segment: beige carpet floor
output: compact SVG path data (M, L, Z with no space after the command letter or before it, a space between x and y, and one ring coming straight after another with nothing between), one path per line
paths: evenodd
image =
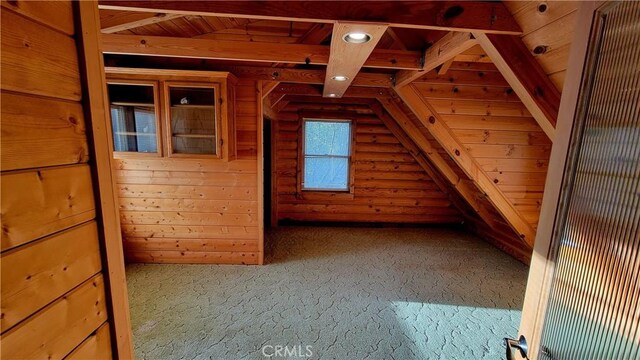
M283 227L268 233L266 239L269 249L267 266L234 266L133 264L127 266L127 271L136 359L430 359L500 359L504 358L503 337L517 335L528 267L466 232L443 228L381 228Z

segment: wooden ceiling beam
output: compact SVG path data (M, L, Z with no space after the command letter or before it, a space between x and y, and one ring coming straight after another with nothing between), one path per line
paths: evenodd
M533 228L513 205L512 203L483 170L463 145L456 139L451 130L423 97L415 86L410 85L400 88L395 88L395 92L414 113L420 121L454 160L471 180L485 193L488 199L527 245L533 247L535 239L535 232Z
M141 55L228 60L301 64L325 65L329 64L330 47L323 45L293 44L273 44L267 43L236 41L154 36L103 34L102 38L103 52L109 54ZM419 64L421 56L420 52L383 49L375 49L365 62L363 67L416 70L421 68Z
M281 96L292 95L314 96L318 97L322 96L322 89L316 86L311 85L293 84L285 84L281 83L274 89L270 95L270 97L276 98ZM357 87L350 87L345 93L343 97L345 98L349 97L360 98L376 98L380 96L389 96L389 88Z
M283 99L292 102L299 103L322 104L339 104L362 105L368 105L378 101L374 99L370 98L357 98L353 97L336 99L337 98L321 98L317 96L293 95L286 95Z
M345 23L339 22L334 24L330 49L330 55L325 77L323 92L323 97L341 97L353 81L368 58L384 34L388 27L385 25L371 25L352 23ZM357 32L370 35L370 40L364 43L350 43L342 38L348 34ZM335 80L336 75L344 78L344 81Z
M261 67L241 66L216 66L218 70L231 72L235 75L242 78L257 80L270 80L287 83L313 84L319 85L324 83L326 71L322 70L296 69L288 68ZM361 72L356 75L351 84L352 86L373 87L391 87L391 78L390 74L380 73L369 73Z
M163 13L153 13L131 12L118 12L105 16L101 18L101 33L114 33L127 30L171 20L182 17L185 15L172 13L171 14Z
M125 67L158 68L162 69L171 68L191 70L228 71L241 78L259 81L272 81L288 83L311 84L320 85L324 83L325 71L321 70L286 68L279 67L222 65L210 60L182 58L170 58L146 56L136 56L108 55L105 59L107 67ZM392 75L387 73L360 72L355 78L351 85L354 86L387 88L391 86Z
M469 49L477 44L476 40L471 33L450 32L425 51L424 60L424 66L418 70L405 70L397 72L395 78L395 87L403 87L441 65L454 58L461 53Z
M505 5L500 2L429 1L394 1L390 2L352 1L192 1L137 1L103 0L99 2L100 9L123 10L149 12L166 12L193 15L246 18L293 21L323 23L332 23L336 21L344 21L370 23L382 23L394 27L448 31L477 31L502 34L519 35L523 32Z
M557 119L561 95L539 64L519 37L488 35L480 33L475 34L479 43L509 84L549 138L553 143L555 135L555 126Z

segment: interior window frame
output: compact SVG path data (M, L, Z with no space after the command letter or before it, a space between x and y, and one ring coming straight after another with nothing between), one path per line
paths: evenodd
M156 135L156 152L122 151L116 151L115 146L113 123L113 120L111 116L111 100L108 101L109 107L108 112L109 120L109 124L108 128L113 156L115 158L129 158L150 157L157 158L162 157L164 152L162 139L163 135L162 124L161 118L162 114L160 103L160 90L159 81L147 80L140 80L108 78L106 79L107 89L107 97L108 95L108 85L123 85L146 86L152 86L153 88Z
M221 105L222 103L221 84L217 82L195 82L187 81L165 80L162 85L164 104L164 118L166 150L166 157L173 158L211 159L223 159L222 148L222 118ZM171 123L171 114L170 91L170 87L183 88L202 88L214 90L214 97L215 147L216 154L179 153L174 152L172 139L173 135Z
M320 195L324 194L333 198L342 197L352 199L354 195L355 164L356 132L356 119L342 116L334 116L321 114L317 116L304 116L300 117L299 136L299 146L297 178L297 192L299 197L304 197L304 194L316 194ZM304 188L304 172L306 164L306 159L305 148L306 144L305 137L305 128L307 121L342 122L346 122L350 124L348 165L347 182L347 187L343 189Z

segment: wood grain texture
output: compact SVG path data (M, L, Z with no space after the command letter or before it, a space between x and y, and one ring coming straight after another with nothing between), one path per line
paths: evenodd
M9 331L3 334L1 353L2 357L16 359L39 358L62 359L94 332L97 328L107 320L107 313L105 299L104 277L100 274L91 278L61 298L57 300Z
M1 20L4 25L1 37L2 51L1 66L2 80L1 89L77 101L81 99L81 91L80 76L76 46L73 38L19 15L4 7L1 16Z
M424 65L420 70L404 71L399 71L395 76L395 86L400 87L404 86L419 78L428 72L445 63L452 60L458 55L476 45L476 41L470 33L451 32L447 34L426 50L424 56Z
M388 27L385 25L374 25L347 23L336 22L333 27L333 33L331 43L329 61L327 65L323 91L323 97L341 97L355 78ZM356 32L370 35L370 40L364 43L349 43L342 38L352 32ZM346 77L346 81L337 81L332 78L335 76L342 76Z
M106 323L101 326L91 335L64 359L71 360L84 360L88 359L97 360L109 360L113 359L111 345L110 328L108 323Z
M0 124L2 128L1 161L3 171L9 170L80 163L86 163L89 158L84 116L81 104L77 103L5 92L1 93L1 111Z
M276 48L270 43L250 43L243 41L214 40L173 37L105 34L102 37L103 51L108 54L132 54L156 56L179 57L258 62L325 65L329 63L330 50L329 46L301 44L279 44ZM420 52L396 50L378 49L373 51L364 64L364 67L415 70L419 69L418 61L420 57Z
M2 220L3 224L2 239L2 247L3 251L95 218L95 209L90 171L88 164L75 166L2 174Z
M2 276L2 307L1 330L5 331L97 273L101 270L101 262L96 223L90 222L30 244L15 251L3 253L1 260Z
M522 32L505 6L500 3L440 2L396 1L392 3L380 2L373 4L367 1L335 2L318 1L300 2L272 1L268 3L257 1L230 2L222 1L212 1L201 3L187 3L175 1L101 1L101 9L130 10L157 12L186 13L195 15L249 18L293 21L326 22L342 21L386 23L393 27L402 27L423 29L467 31L473 29L489 32L517 34Z
M535 238L535 232L534 228L513 205L508 199L500 188L496 186L495 177L492 182L490 175L486 174L447 126L439 117L436 107L431 105L431 100L424 98L414 86L410 85L396 90L399 96L412 110L428 130L438 140L442 146L456 162L487 196L499 211L505 217L526 243L532 246Z
M5 9L10 9L15 12L33 20L48 26L68 35L73 35L75 31L74 26L74 22L72 10L72 1L63 0L59 1L43 1L37 2L26 0L19 0L15 1L2 1L1 6Z
M505 1L505 5L513 15L514 19L522 29L521 39L532 54L536 47L542 46L546 51L541 54L535 54L535 59L544 70L559 91L562 91L565 73L567 68L569 56L569 50L575 30L579 1L550 1L541 3L533 1Z
M476 33L475 35L479 42L515 92L549 138L553 141L560 100L560 94L541 67L518 37L508 36L498 36Z

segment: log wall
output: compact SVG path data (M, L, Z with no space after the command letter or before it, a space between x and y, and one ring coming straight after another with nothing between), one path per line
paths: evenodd
M290 103L279 115L275 124L275 158L277 199L276 208L276 216L279 221L330 222L420 223L461 223L462 215L452 204L447 193L442 191L378 117L370 113L358 115L349 118L354 118L356 135L353 165L355 167L353 193L349 194L337 192L298 192L297 176L299 156L298 148L301 144L299 137L300 116L295 112L285 110L313 109L314 105Z

